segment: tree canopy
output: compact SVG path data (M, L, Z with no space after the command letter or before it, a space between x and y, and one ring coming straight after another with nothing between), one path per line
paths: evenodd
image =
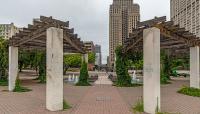
M7 72L6 71L8 68L8 41L4 39L1 37L0 38L0 79L5 78L3 79L7 79L7 78L6 75L7 77Z
M81 67L82 59L82 55L80 54L66 54L68 55L64 55L64 64L68 66L68 67L79 68ZM91 63L95 63L95 53L88 53L88 62Z

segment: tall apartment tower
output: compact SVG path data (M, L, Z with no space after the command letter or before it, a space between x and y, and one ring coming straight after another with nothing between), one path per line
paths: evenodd
M190 31L190 32L195 34L198 37L200 37L200 4L199 0L172 0L170 1L171 7L171 20L174 21L174 24L179 24L181 28L182 27L186 28L186 30Z
M112 67L114 66L115 58L115 50L118 45L123 45L125 39L129 37L129 33L131 33L133 29L137 27L137 22L140 21L140 8L138 4L134 4L133 1L134 0L113 0L113 4L111 6L110 4L109 28L109 66Z

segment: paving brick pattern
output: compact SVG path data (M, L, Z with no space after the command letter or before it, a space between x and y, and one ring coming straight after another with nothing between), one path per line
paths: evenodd
M132 114L128 106L124 101L118 92L116 88L111 86L105 85L101 85L99 86L97 85L91 88L90 89L77 108L77 110L73 113L76 114Z
M1 91L7 89L7 87L0 87L0 114L71 114L71 111L73 111L73 108L69 110L65 111L53 112L47 111L45 105L46 101L45 98L46 100L45 94L46 96L46 88L45 84L39 84L35 81L32 80L32 79L34 75L30 75L30 73L28 77L26 75L26 80L22 80L22 85L31 89L33 90L30 92L23 93L5 92ZM65 98L67 102L69 102L72 107L76 107L76 103L77 105L85 94L86 94L90 87L79 87L73 86L66 84L64 84L64 98ZM20 75L20 78L24 78L23 75L24 74Z
M162 85L161 88L161 110L164 112L176 113L181 114L200 114L200 98L188 96L177 93L177 89L178 90L184 85L189 86L189 79L188 79L182 78L184 79L173 79L172 84L166 85ZM135 105L138 99L141 99L143 91L141 86L136 88L118 88L118 92L119 91L121 95L127 103L131 107Z
M97 85L89 87L78 87L67 84L64 84L64 96L67 102L73 107L69 110L65 111L51 112L45 109L45 90L46 92L45 84L39 84L35 81L31 80L35 75L20 74L20 77L26 79L22 81L22 85L32 89L33 91L25 93L2 92L8 87L0 87L0 114L131 114L131 107L136 103L138 99L141 99L142 95L142 87L130 88L117 88L110 85ZM174 79L170 85L165 85L161 87L161 105L162 111L167 112L186 114L200 114L200 98L187 96L176 93L177 90L183 85L189 85L189 79Z

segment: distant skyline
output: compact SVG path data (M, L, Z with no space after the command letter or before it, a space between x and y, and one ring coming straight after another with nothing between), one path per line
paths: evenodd
M94 41L95 44L100 44L102 47L102 51L103 63L106 63L109 50L109 7L111 3L112 5L112 0L2 0L0 10L2 11L0 14L0 23L9 23L13 22L19 27L25 27L32 22L33 18L39 18L40 15L48 16L52 16L57 19L64 21L70 21L70 27L75 28L75 33L77 33L82 40L87 41ZM133 0L140 5L141 15L141 21L142 21L154 18L156 16L164 16L166 15L169 20L170 12L170 0Z

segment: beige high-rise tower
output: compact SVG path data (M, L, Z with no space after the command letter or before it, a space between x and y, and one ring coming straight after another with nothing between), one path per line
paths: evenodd
M118 45L123 45L125 39L129 37L129 33L131 33L134 27L135 29L137 25L138 20L139 22L140 20L140 8L138 4L134 4L133 1L134 0L113 0L113 4L111 6L110 4L110 9L109 26L109 66L112 67L114 66L115 58L115 50Z
M174 24L179 24L181 28L182 27L186 28L186 30L190 31L190 32L195 34L198 37L200 37L200 4L199 0L172 0L170 1L171 3L171 20L174 21Z

